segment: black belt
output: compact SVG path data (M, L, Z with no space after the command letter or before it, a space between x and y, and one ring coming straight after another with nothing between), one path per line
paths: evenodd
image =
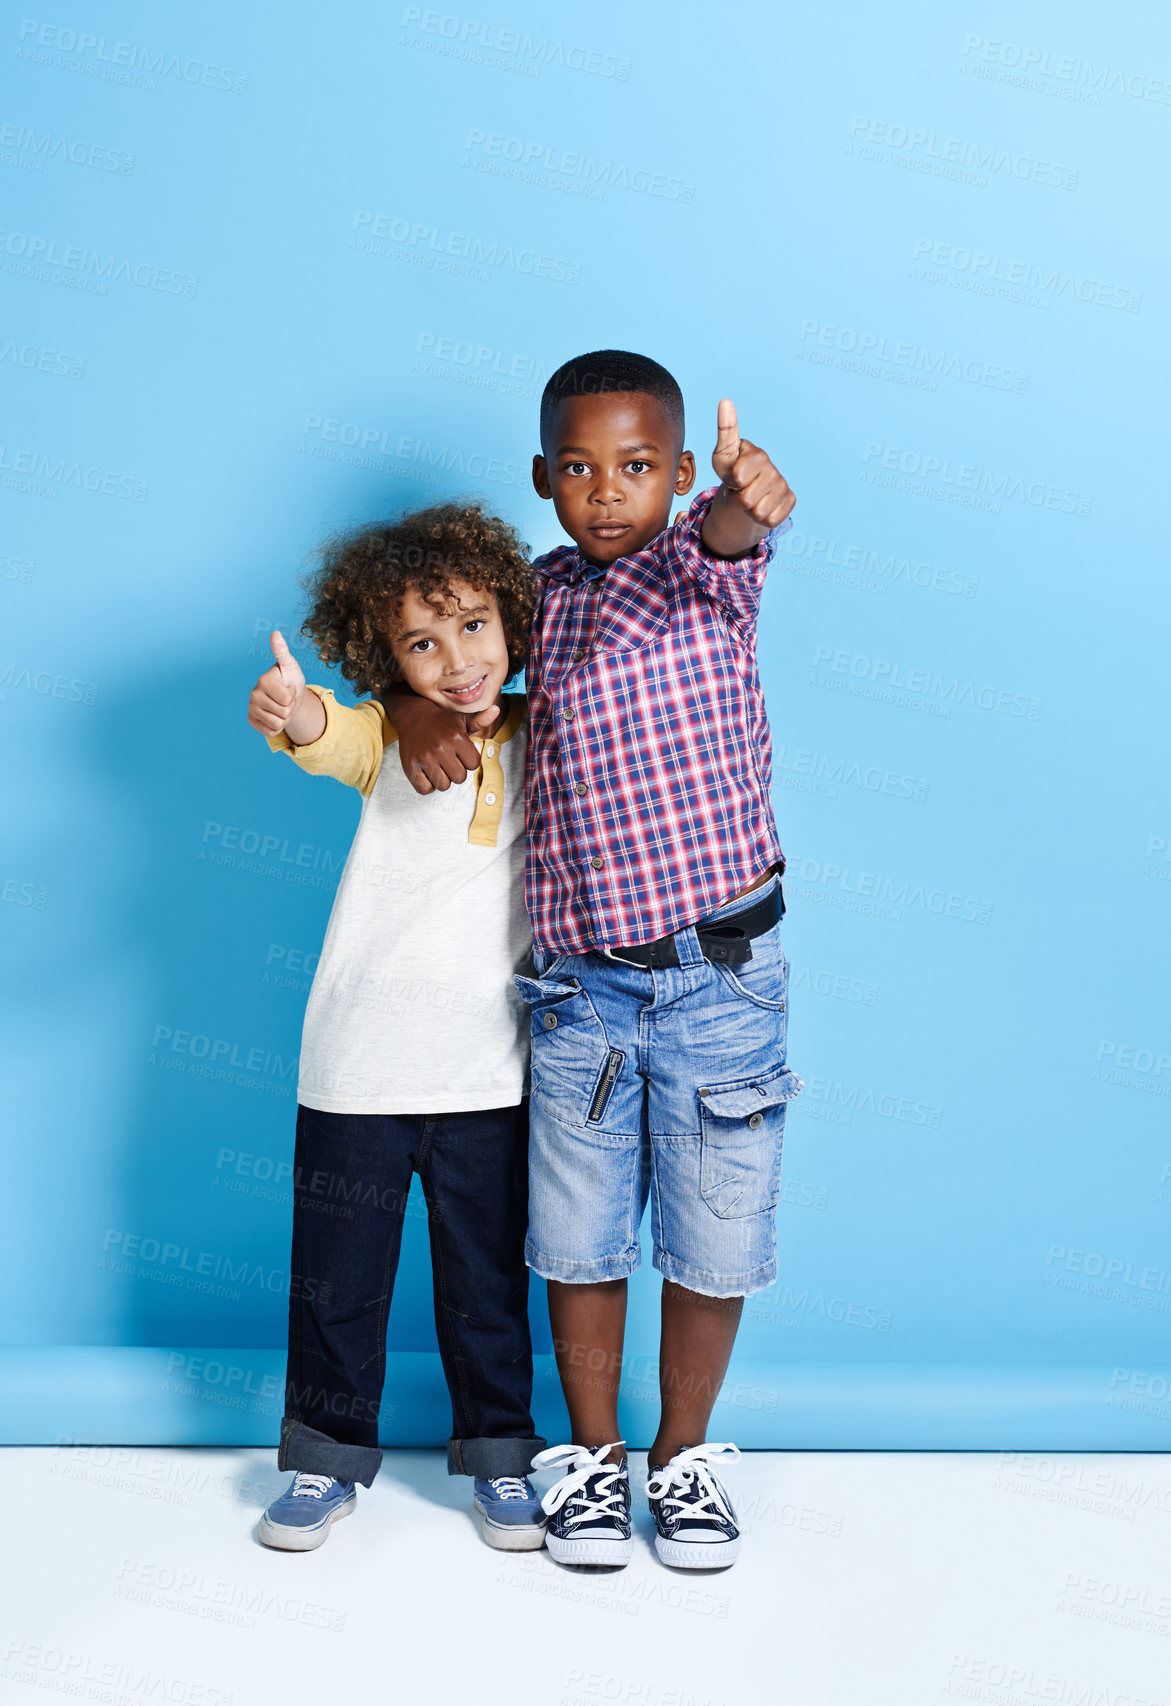
M752 958L750 941L778 924L785 912L782 887L779 881L760 901L726 918L696 922L695 928L704 957L711 962L733 965L744 964ZM651 969L664 969L680 965L675 935L668 935L643 944L625 945L608 949L608 956Z

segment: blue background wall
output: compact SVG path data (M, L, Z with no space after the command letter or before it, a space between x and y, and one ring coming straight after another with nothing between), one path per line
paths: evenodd
M1160 7L745 5L714 15L606 3L565 15L523 0L467 16L414 8L93 5L3 25L3 385L0 710L10 808L0 871L8 1096L8 1439L275 1440L286 1302L296 1050L310 972L359 802L271 757L244 717L272 624L297 631L298 577L329 530L452 492L482 495L546 550L559 533L527 481L542 380L561 359L600 344L644 349L677 372L705 472L721 394L789 476L800 503L765 596L760 646L774 735L794 974L790 1058L809 1086L789 1117L778 1286L752 1300L713 1435L755 1444L1156 1446L1168 1439L1171 1029L1159 936L1171 897L1171 817L1164 788L1166 515L1158 494L1166 392L1166 265L1158 199L1171 116L1171 57ZM412 1213L391 1327L385 1437L435 1442L445 1435L422 1215ZM626 1425L636 1444L651 1433L658 1280L647 1270L633 1290ZM564 1415L543 1353L539 1420L559 1437ZM538 1350L550 1345L538 1289Z

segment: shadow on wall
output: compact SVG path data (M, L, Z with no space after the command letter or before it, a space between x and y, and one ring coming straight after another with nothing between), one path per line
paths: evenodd
M119 836L140 852L119 905L118 950L140 993L141 1020L130 1036L118 1182L95 1283L117 1289L123 1344L284 1348L287 1315L297 1066L301 1022L314 966L361 806L357 795L271 754L246 721L247 692L269 656L263 642L252 652L180 676L164 675L102 705L95 733L101 788L117 804ZM435 1350L425 1207L416 1181L410 1197L388 1341L390 1350ZM531 1296L535 1350L551 1348L542 1285ZM315 662L311 679L328 679Z

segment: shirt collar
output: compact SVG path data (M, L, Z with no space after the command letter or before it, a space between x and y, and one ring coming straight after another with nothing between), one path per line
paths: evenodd
M561 546L543 555L534 565L535 572L553 580L569 585L576 585L601 577L607 573L607 568L588 561L577 546ZM617 559L609 566L612 570L622 563L645 558L656 551L671 523L638 551Z
M534 564L534 571L547 579L568 585L574 585L600 577L606 572L603 567L587 561L578 548L573 546L562 546L546 554Z

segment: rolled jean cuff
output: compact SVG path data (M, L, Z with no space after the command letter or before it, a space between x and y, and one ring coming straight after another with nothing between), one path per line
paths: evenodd
M358 1482L367 1487L371 1485L381 1464L382 1454L379 1448L353 1445L339 1442L293 1418L285 1417L282 1422L280 1444L278 1450L278 1469L327 1475L339 1481Z
M448 1475L462 1474L480 1478L492 1478L500 1476L528 1476L534 1456L546 1447L547 1441L541 1437L519 1438L450 1438L447 1446Z

